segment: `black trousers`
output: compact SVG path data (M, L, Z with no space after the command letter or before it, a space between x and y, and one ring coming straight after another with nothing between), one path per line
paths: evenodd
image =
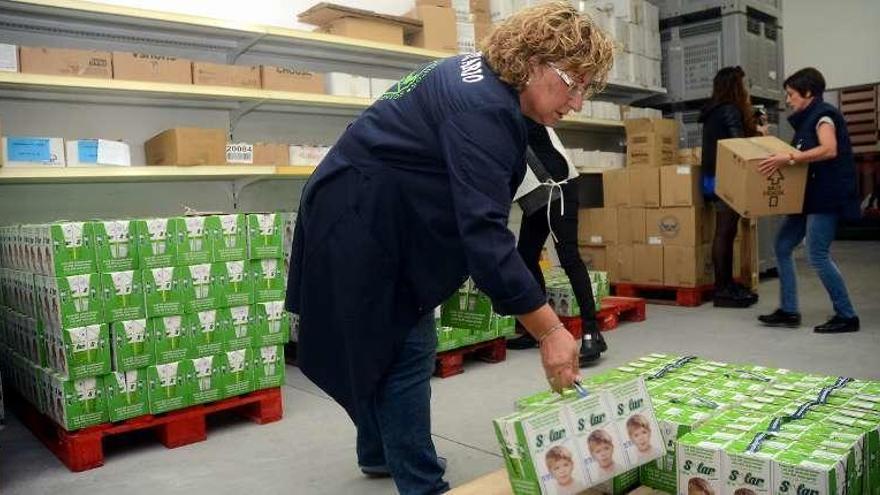
M560 215L560 199L550 204L550 222L558 241L555 246L562 267L569 279L579 306L585 330L596 323L595 301L586 267L579 255L577 238L578 232L578 192L575 184L570 183L562 186L565 204L564 215ZM535 278L546 292L545 280L539 265L540 256L544 245L550 233L547 217L547 206L530 215L523 217L517 247L518 252Z
M716 215L716 223L712 249L715 283L716 289L722 289L732 284L734 280L733 268L734 250L734 243L741 216L721 199L715 202Z

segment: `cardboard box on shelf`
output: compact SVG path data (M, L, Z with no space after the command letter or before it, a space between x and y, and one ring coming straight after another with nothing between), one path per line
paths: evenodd
M253 144L253 165L262 165L285 166L289 164L289 145L278 143L258 143Z
M661 206L665 207L688 206L696 206L703 204L703 197L701 187L701 175L699 167L687 165L666 166L660 169L661 181Z
M19 52L21 73L26 73L108 79L112 78L112 56L110 52L100 51L57 48L33 47L21 46Z
M324 79L323 74L291 67L269 66L260 66L260 76L263 89L294 92L324 94Z
M618 208L618 240L619 244L646 243L646 215L647 209L633 207L631 208Z
M663 268L664 285L672 287L698 287L712 283L713 277L711 258L707 259L708 252L705 245L693 247L689 246L678 246L668 245L663 247L664 270Z
M703 214L701 210L695 207L678 207L674 208L665 208L646 210L646 235L648 244L659 245L674 245L690 247L696 246L702 243L703 236L702 231L702 224Z
M19 48L17 45L9 44L0 44L0 72L19 72L19 58L18 54Z
M66 165L70 167L91 166L131 166L131 156L130 147L126 142L98 139L82 139L78 140L66 141Z
M627 166L638 167L658 167L662 165L671 165L676 162L678 154L678 145L679 129L677 121L669 119L633 119L625 121L627 145Z
M481 50L483 41L491 32L494 26L491 22L473 22L476 45L477 50Z
M112 55L113 59L113 78L116 79L183 84L192 84L192 60L183 59L170 56L141 53L124 52L114 51Z
M632 273L633 282L645 284L660 285L664 283L663 271L664 267L663 258L663 246L659 245L641 244L634 244L632 248L633 256L633 275Z
M342 17L320 27L316 31L334 35L392 44L400 45L404 45L404 29L402 26L386 22L380 19L374 19L350 17Z
M164 131L154 136L144 143L147 165L170 165L177 166L200 165L220 165L225 163L226 130L218 128L172 128Z
M772 215L801 213L803 205L808 167L802 164L780 168L768 177L764 177L757 169L758 164L773 153L792 153L796 150L784 142L772 136L729 139L719 141L718 148L716 193L735 210L743 216L749 218Z
M252 66L220 64L205 62L192 62L192 79L194 85L227 86L241 88L248 88L257 89L261 88L260 66L256 65L250 65Z
M604 204L605 207L622 207L631 206L630 178L628 170L622 169L620 170L607 171L602 173Z
M407 44L414 46L429 49L442 51L457 52L456 12L452 8L431 6L417 6L406 15L420 20L424 23L422 29L414 34L407 37Z
M39 166L64 167L66 163L65 156L64 142L62 138L46 137L31 137L3 136L2 141L3 154L1 164L8 167L23 166L31 167Z
M655 168L633 168L626 171L629 177L630 191L630 206L634 207L651 208L655 208L660 207L661 203L660 184L660 167Z

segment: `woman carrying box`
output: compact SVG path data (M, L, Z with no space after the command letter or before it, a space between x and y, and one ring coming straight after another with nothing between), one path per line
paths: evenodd
M856 219L860 216L856 179L855 164L845 119L837 108L823 101L825 81L821 73L813 68L805 68L794 73L785 81L786 103L793 111L788 120L796 132L792 144L798 151L791 153L777 153L760 164L759 171L768 176L779 169L799 163L808 163L809 167L802 214L787 215L777 234L775 246L780 282L780 308L771 314L759 316L759 321L768 326L798 327L802 318L799 312L793 251L805 238L811 267L816 271L832 302L835 314L829 321L814 328L816 333L838 333L859 331L860 323L851 302L841 273L830 256L830 248L840 219Z

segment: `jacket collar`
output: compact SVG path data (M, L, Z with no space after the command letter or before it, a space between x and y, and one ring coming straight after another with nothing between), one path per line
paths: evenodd
M796 132L812 114L817 111L818 107L824 102L820 95L819 97L815 97L808 107L798 112L792 114L787 118L792 127Z

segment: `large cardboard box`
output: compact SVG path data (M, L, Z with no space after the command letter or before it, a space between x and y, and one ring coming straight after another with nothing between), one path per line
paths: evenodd
M104 320L110 322L142 319L146 317L145 308L145 296L141 270L129 270L127 271L110 272L101 274L101 285L103 290L104 306Z
M613 275L612 281L617 282L635 282L634 247L640 244L626 245L621 244L613 247L609 254L608 263L608 272Z
M272 345L284 345L289 341L290 335L290 315L284 308L284 301L273 301L269 302L256 303L251 311L254 311L254 346L261 347Z
M275 213L253 213L247 215L248 235L248 259L283 258L282 242L284 229L282 216Z
M661 206L665 207L688 206L702 205L703 201L701 186L701 173L699 167L687 165L675 165L677 166L662 167L660 171L661 179Z
M189 318L179 315L156 318L147 319L148 330L153 336L155 344L155 363L160 364L167 363L185 359L191 355L192 341L191 329L188 325L192 324Z
M258 89L261 88L260 69L258 65L247 66L239 65L218 64L206 62L192 62L192 76L193 84L198 85L223 86Z
M126 371L145 367L155 363L155 344L152 332L153 328L148 324L146 319L125 321L115 321L111 323L111 350L112 370L117 371Z
M264 165L285 166L289 165L289 145L280 143L254 143L253 152L253 165Z
M222 398L223 380L222 364L223 360L221 356L217 355L210 355L191 359L189 367L192 371L191 391L192 397L192 404L199 404L217 401Z
M149 139L144 145L147 165L173 165L177 166L196 165L221 165L226 163L225 151L226 145L226 133L225 129L199 128L172 128L164 131Z
M139 269L138 240L136 222L127 220L116 220L114 221L100 221L92 222L94 235L97 268L99 272L112 272Z
M637 283L657 285L663 285L664 281L663 272L664 267L663 260L663 246L658 245L640 244L633 244L633 281Z
M767 137L745 138L722 140L718 142L716 193L741 215L748 218L771 215L800 213L802 209L808 170L806 165L785 166L766 178L758 172L757 165L767 157L777 152L792 153L796 150L776 137Z
M589 270L602 271L607 271L608 263L608 247L604 246L581 246L579 249L580 257Z
M631 192L629 171L624 169L607 171L602 174L604 203L604 207L624 207L631 206Z
M154 365L147 368L148 378L150 413L157 414L186 407L192 404L192 380L191 361L186 360Z
M627 171L629 177L630 193L630 206L634 207L651 208L655 208L660 207L661 203L660 186L660 168L634 168Z
M679 208L664 208L652 210L646 210L646 235L649 245L673 245L691 247L701 244L703 239L702 230L702 220L704 216L703 211L695 207L683 207Z
M452 6L452 0L415 0L415 6L429 6L451 8Z
M710 248L707 252L706 245L691 247L667 245L663 247L664 269L663 267L664 285L675 287L697 287L712 283L713 276L711 256L707 257L711 252Z
M618 208L617 219L618 217L618 244L646 243L646 216L647 210L643 208L634 208Z
M320 32L324 32L330 34L391 44L404 45L404 29L402 25L393 24L379 19L373 19L350 17L343 17L333 21L319 29Z
M618 237L618 227L617 208L605 208L579 209L579 219L578 223L579 231L578 238L579 244L592 245L596 246L617 243Z
M143 53L136 53L115 51L112 53L113 59L113 78L117 79L184 84L192 84L192 62L187 59L181 59L169 56Z
M55 361L57 370L64 375L74 379L103 375L111 371L111 349L109 329L106 324L96 324L75 328L63 328L59 330L60 338L53 339L55 346L49 350L55 353Z
M219 354L223 351L225 343L223 339L229 335L228 327L231 323L226 312L216 309L211 309L183 316L189 322L185 324L190 333L192 353L190 355L194 357L201 357Z
M109 419L112 422L120 421L145 415L149 413L147 368L118 372L114 372L104 377L104 381Z
M269 66L260 66L260 72L263 89L307 93L324 93L324 79L322 74L291 67Z
M211 261L218 262L234 261L247 259L247 250L248 232L245 214L239 213L238 214L220 215L210 216L206 222L206 227L213 238L211 243L213 251Z
M58 48L30 47L22 46L19 51L21 72L25 73L110 79L112 75L112 56L110 52L101 51Z
M266 302L284 299L286 294L286 274L284 271L284 263L279 259L271 259L251 260L249 263L249 272L248 277L254 293L253 300L256 302ZM246 301L234 301L241 304L228 304L230 306L246 304Z
M209 231L208 216L196 215L183 217L175 217L171 220L176 224L174 229L177 237L176 265L189 265L210 263L212 256L214 238Z
M178 245L177 232L178 223L172 218L151 218L132 221L137 237L137 248L136 253L138 257L136 265L143 269L174 266L177 260L177 249Z
M158 267L142 270L143 292L145 299L145 306L146 316L150 318L184 314L189 294L187 290L190 278L188 267Z
M678 145L679 129L677 121L669 119L631 119L625 121L627 144L627 166L634 167L658 167L664 165L673 165L678 159Z
M71 431L106 422L108 418L106 399L102 376L73 379L57 374L49 373L46 378L47 393L49 397L47 406L49 414L61 426L66 430Z
M228 320L230 324L221 329L228 334L221 337L224 343L224 350L229 351L248 348L254 345L257 330L255 306L249 305L221 309L219 318Z
M406 15L422 20L423 24L422 30L415 33L407 39L408 44L419 47L442 51L457 52L456 14L454 9L445 7L429 6L417 6Z

